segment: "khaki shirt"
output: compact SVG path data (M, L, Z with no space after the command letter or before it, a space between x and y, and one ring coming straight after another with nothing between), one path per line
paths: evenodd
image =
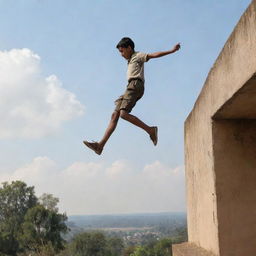
M128 61L127 78L128 81L132 80L130 79L138 78L142 80L143 81L145 81L144 74L144 62L147 62L148 60L147 56L148 54L140 52L134 52L131 57Z

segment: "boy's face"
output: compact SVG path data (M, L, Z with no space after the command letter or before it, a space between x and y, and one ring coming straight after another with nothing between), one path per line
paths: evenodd
M134 51L132 49L129 45L127 48L123 47L119 47L118 49L122 57L123 57L128 60L129 60Z

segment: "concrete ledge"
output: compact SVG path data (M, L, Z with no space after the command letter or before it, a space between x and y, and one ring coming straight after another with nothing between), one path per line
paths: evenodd
M172 246L173 254L173 256L216 256L216 255L209 252L204 249L199 247L194 244L190 243L184 243L180 244L177 244Z

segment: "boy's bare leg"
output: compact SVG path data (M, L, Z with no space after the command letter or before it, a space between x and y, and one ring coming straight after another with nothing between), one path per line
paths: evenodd
M140 128L141 128L147 132L150 136L150 137L155 145L157 144L157 127L153 126L149 126L142 121L137 117L128 113L127 111L123 110L121 110L120 113L120 117L125 120L135 125Z
M101 154L106 143L115 129L117 125L119 119L120 113L119 111L115 111L112 115L109 124L101 141L97 142L92 142L84 141L84 144L94 151L95 153L99 155Z
M107 128L103 137L99 143L99 145L103 150L103 148L110 137L114 131L117 125L119 119L120 113L119 111L114 111L111 117L111 119Z
M111 119L103 137L100 142L92 142L84 141L84 144L100 155L101 154L106 143L114 131L117 125L120 116L125 120L141 128L147 132L150 136L150 137L154 144L155 146L157 143L157 127L153 126L149 126L135 116L130 114L124 110L119 111L116 111L112 114Z

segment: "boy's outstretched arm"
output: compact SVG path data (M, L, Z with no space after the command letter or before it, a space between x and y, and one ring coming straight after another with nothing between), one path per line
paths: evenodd
M166 55L171 54L179 50L180 48L180 43L176 44L173 48L173 49L166 51L157 52L153 53L149 53L147 56L148 60L154 58L158 58Z

